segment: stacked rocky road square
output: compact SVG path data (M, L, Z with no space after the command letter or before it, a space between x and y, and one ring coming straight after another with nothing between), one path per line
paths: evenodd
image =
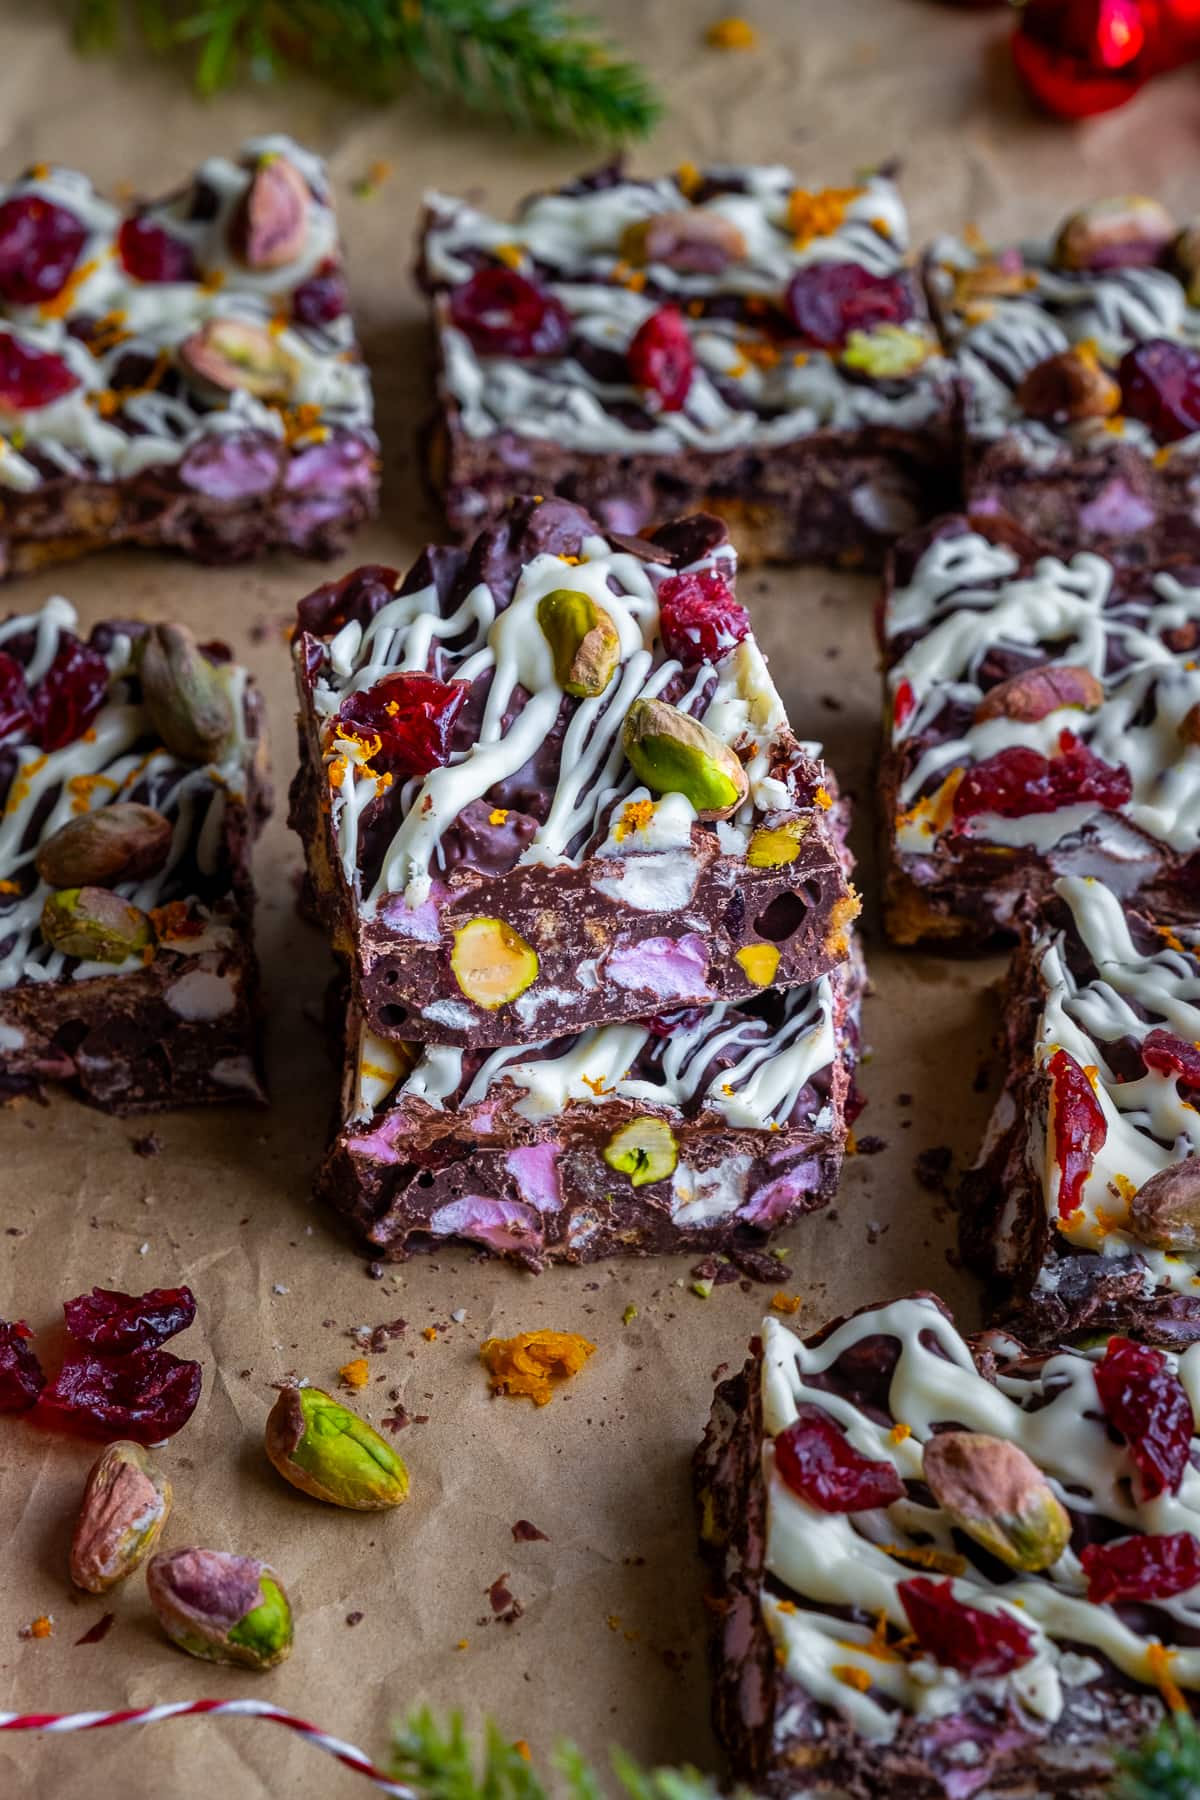
M861 973L850 931L859 905L848 880L844 806L817 749L795 738L734 589L736 561L723 524L703 514L663 527L646 540L607 533L570 501L519 499L468 548L429 548L402 582L392 569L362 568L303 600L293 648L300 703L301 766L292 790L292 822L304 841L312 902L338 959L329 1012L346 1066L341 1109L320 1185L378 1254L396 1258L445 1238L467 1238L529 1264L671 1248L750 1249L781 1224L829 1200L836 1186L851 1099Z

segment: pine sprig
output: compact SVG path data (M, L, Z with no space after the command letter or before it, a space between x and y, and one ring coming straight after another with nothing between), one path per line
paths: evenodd
M1119 1771L1111 1791L1111 1800L1200 1800L1200 1731L1189 1713L1172 1713L1134 1750L1118 1758Z
M481 1756L477 1754L466 1734L461 1715L454 1712L443 1727L428 1708L415 1712L395 1734L392 1770L395 1777L413 1787L423 1800L551 1800L552 1790L544 1784L523 1749L508 1741L490 1720L485 1727ZM716 1784L691 1767L644 1769L623 1752L614 1752L613 1765L620 1791L627 1800L721 1800ZM554 1768L561 1779L561 1800L605 1800L605 1785L575 1746L563 1743L555 1753Z
M75 38L84 51L111 51L118 46L125 14L130 14L148 47L159 54L180 46L192 49L197 89L208 95L249 73L265 81L298 67L352 91L385 100L409 77L479 113L505 117L514 124L594 141L617 142L647 134L661 113L661 103L641 68L615 54L592 25L563 0L206 0L75 0Z

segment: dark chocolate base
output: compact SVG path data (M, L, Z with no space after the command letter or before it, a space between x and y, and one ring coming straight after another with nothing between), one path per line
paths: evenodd
M1104 1800L1117 1751L1134 1746L1164 1715L1159 1699L1115 1680L1104 1686L1102 1707L1088 1690L1070 1690L1061 1719L1037 1736L979 1696L971 1697L960 1716L904 1720L890 1744L866 1743L836 1710L816 1701L780 1669L759 1606L766 1575L766 1499L761 1467L760 1351L754 1354L741 1373L720 1385L694 1468L702 1551L710 1572L710 1656L714 1685L714 1726L729 1755L735 1776L771 1800L938 1800L969 1792L976 1800L1008 1795L1018 1800ZM981 1760L970 1765L972 1786L963 1786L964 1764L944 1755L966 1736L978 1745Z
M112 482L56 476L28 491L0 490L0 578L25 573L121 544L172 549L202 563L225 564L244 561L276 549L327 559L342 552L354 531L378 509L378 452L373 442L347 433L334 433L322 444L293 450L261 434L216 437L193 447L181 464L151 466L124 481Z

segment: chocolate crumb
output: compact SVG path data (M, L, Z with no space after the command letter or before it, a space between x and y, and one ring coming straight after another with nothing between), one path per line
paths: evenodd
M991 1064L990 1059L984 1059L978 1065L973 1079L972 1086L974 1093L985 1093L991 1084Z
M953 1159L953 1152L950 1146L938 1145L923 1150L914 1158L913 1175L921 1186L931 1193L944 1194L948 1192L948 1177Z
M370 1280L382 1280L385 1272L383 1264L377 1261L374 1261L367 1264L364 1272Z
M362 1611L353 1611L346 1615L345 1623L349 1627L357 1626L361 1622L365 1615Z
M528 1520L523 1518L517 1520L512 1527L512 1535L515 1542L549 1541L548 1536Z
M872 1156L883 1152L887 1147L887 1140L877 1135L868 1135L856 1139L856 1145L857 1153L861 1156Z
M116 1615L110 1611L100 1617L80 1638L75 1641L75 1647L99 1643L106 1637L115 1622Z
M160 1155L164 1148L163 1141L152 1131L131 1141L131 1146L134 1154L141 1158L151 1158Z
M499 1577L485 1590L493 1615L503 1623L513 1624L523 1615L524 1609L523 1605L512 1593L507 1585L509 1577L506 1572Z

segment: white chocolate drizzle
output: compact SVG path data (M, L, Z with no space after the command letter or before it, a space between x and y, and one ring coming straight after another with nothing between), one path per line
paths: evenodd
M1172 652L1161 633L1200 620L1200 589L1187 587L1167 571L1144 577L1146 591L1129 599L1114 595L1112 565L1094 553L1079 553L1068 563L1045 557L1024 577L1015 553L972 532L935 540L924 554L908 586L891 594L884 631L889 642L915 631L920 634L891 667L887 683L893 703L902 683L908 684L913 704L908 718L891 729L897 746L918 739L949 702L974 709L984 694L978 673L989 652L1007 647L1043 654L1045 661L1087 668L1104 687L1104 702L1094 713L1063 706L1033 724L1000 717L972 723L962 734L936 738L913 762L902 780L896 842L902 853L926 854L946 824L923 790L1007 748L1020 744L1052 757L1068 731L1104 762L1128 769L1134 791L1118 815L1146 838L1185 856L1200 848L1200 747L1180 738L1179 724L1200 698L1200 668L1191 652ZM1011 819L983 813L955 827L961 835L1005 845L1029 845L1046 854L1090 824L1099 831L1112 816L1089 805ZM1113 648L1120 649L1119 667L1109 668Z
M865 176L845 201L840 223L799 239L788 216L796 178L783 166L711 169L713 180L736 179L745 191L717 193L698 202L697 211L726 218L742 235L747 253L716 275L681 272L656 262L649 271L655 284L683 308L696 359L696 372L683 409L656 413L649 427L625 424L618 408L642 404L644 396L626 377L600 379L573 354L527 360L481 353L448 321L441 329L444 380L468 435L482 439L503 430L581 451L646 454L783 445L821 428L885 423L900 428L917 428L942 408L948 372L930 325L914 317L905 327L927 335L931 357L914 375L879 386L853 379L827 351L782 349L753 319L692 318L686 302L721 295L778 305L795 270L818 260L852 261L881 276L903 269L908 241L907 219L895 184L880 174ZM535 195L511 223L492 218L462 200L436 193L426 196L432 219L423 244L428 278L440 290L467 281L480 252L518 258L567 309L575 335L600 350L624 355L637 329L664 302L628 284L620 243L627 229L659 214L686 211L693 203L675 178L619 182L593 192Z
M1001 1354L995 1385L978 1373L966 1342L930 1299L908 1298L850 1318L812 1349L771 1317L762 1326L763 1472L768 1494L767 1570L795 1599L762 1595L763 1616L788 1675L841 1714L871 1743L890 1742L907 1715L934 1719L965 1704L973 1687L1000 1703L1010 1700L1031 1731L1045 1731L1062 1714L1064 1686L1095 1680L1103 1671L1092 1650L1134 1681L1154 1688L1154 1644L1168 1645L1170 1678L1183 1689L1200 1689L1200 1648L1172 1646L1172 1626L1200 1629L1200 1590L1193 1589L1152 1606L1162 1639L1127 1625L1112 1606L1089 1602L1081 1563L1069 1547L1046 1572L997 1581L974 1559L951 1581L955 1597L968 1606L1013 1616L1034 1639L1034 1657L1006 1676L969 1679L921 1654L910 1661L878 1651L870 1623L852 1623L820 1609L849 1606L906 1634L909 1627L898 1584L920 1573L921 1552L960 1555L966 1541L938 1505L905 1497L888 1508L852 1514L822 1513L789 1488L775 1470L773 1438L796 1418L799 1404L815 1404L829 1414L863 1456L890 1463L903 1480L922 1480L922 1447L939 1424L989 1434L1024 1449L1068 1509L1110 1523L1113 1535L1188 1531L1200 1536L1200 1472L1188 1465L1178 1492L1139 1501L1128 1448L1109 1433L1100 1408L1092 1366L1101 1352L1063 1351L1047 1358L1036 1374L1012 1372ZM851 1347L877 1335L894 1340L899 1349L882 1422L815 1380ZM1200 1346L1168 1358L1196 1404ZM908 1563L887 1552L887 1544L913 1554Z
M0 188L0 201L31 194L71 211L88 233L63 293L42 305L2 304L0 329L65 360L79 384L51 405L16 412L0 407L0 486L30 491L44 479L25 451L36 451L64 474L120 479L153 465L178 463L201 439L253 432L299 445L319 443L332 425L352 429L372 443L370 378L359 360L349 313L318 327L287 320L290 295L339 251L323 162L285 136L273 134L248 141L238 162L211 157L196 172L217 203L211 218L187 218L190 189L145 207L121 208L97 194L85 176L64 168L41 168ZM268 327L296 367L286 408L238 390L222 396L208 388L201 399L163 393L154 379L138 392L114 394L112 376L123 359L136 354L160 369L174 365L179 344L212 318L230 318ZM270 270L252 271L235 256L229 246L229 226L259 157L285 156L312 187L306 242L294 261ZM191 248L199 280L163 283L140 282L126 272L116 245L121 224L136 213ZM86 317L112 324L96 351L71 332L72 321Z

